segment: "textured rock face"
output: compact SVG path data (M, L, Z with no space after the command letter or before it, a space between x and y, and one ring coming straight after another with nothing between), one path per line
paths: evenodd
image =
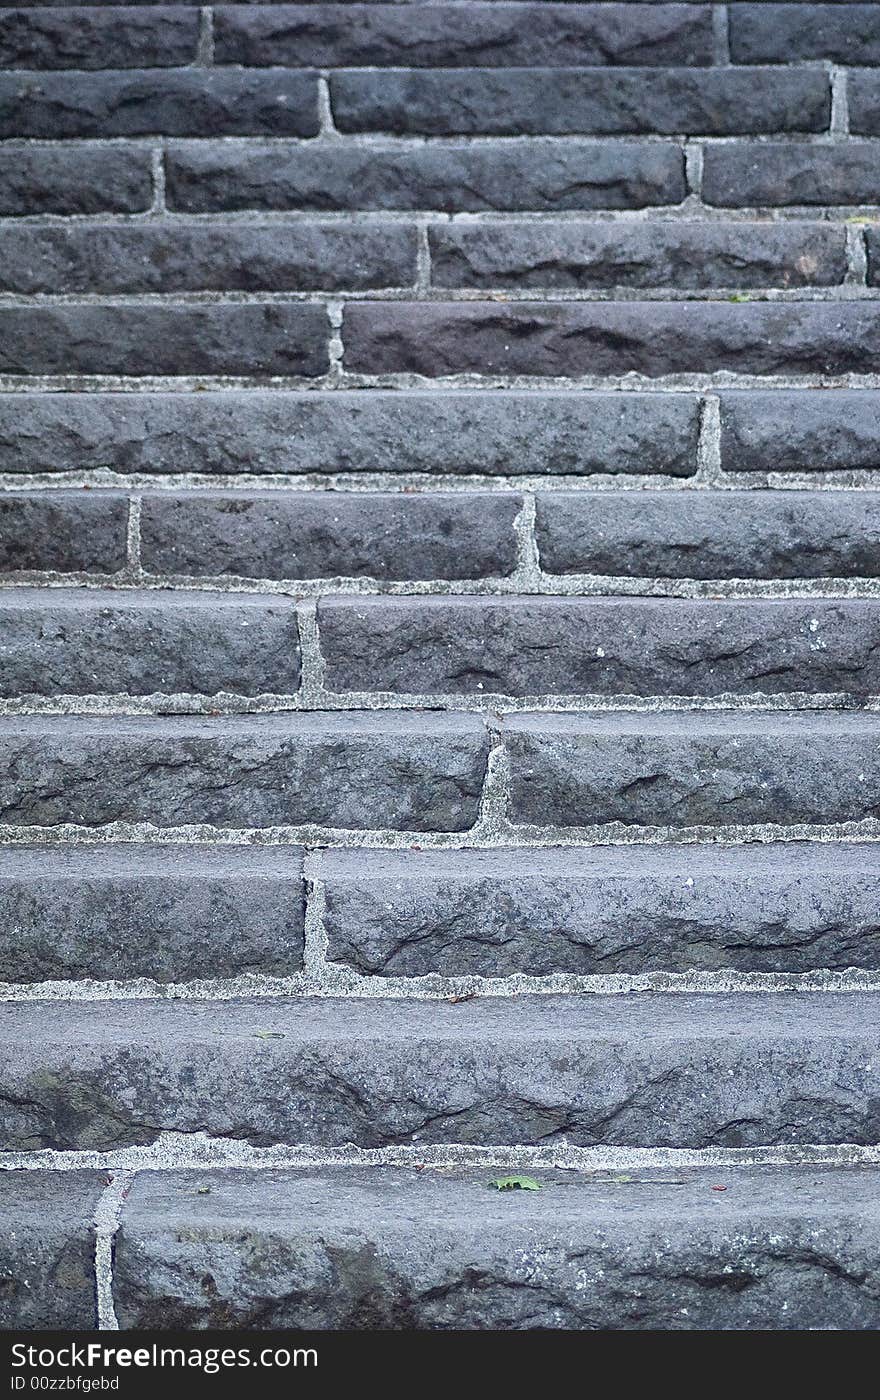
M152 5L143 9L114 5L111 11L77 6L78 12L74 18L62 8L7 9L0 42L0 68L32 70L51 69L99 70L109 68L139 68L185 65L195 61L199 29L198 9L176 5Z
M0 723L0 745L7 767L0 784L0 819L15 826L51 826L70 821L94 827L114 821L145 821L161 826L202 822L239 828L315 822L345 828L388 827L397 830L462 830L476 820L488 749L486 731L475 717L349 714L151 719L78 720L74 739L63 720L5 720Z
M880 393L864 390L815 396L779 392L723 392L720 397L721 437L721 463L726 471L814 471L875 469L880 463L877 439L880 428Z
M337 691L390 691L398 694L603 695L699 695L837 692L876 694L880 683L876 606L868 601L739 601L632 599L455 599L320 600L318 616L329 687Z
M153 200L149 151L142 149L128 149L118 146L81 143L74 148L33 144L11 148L0 148L0 215L55 214L90 214L108 212L144 212Z
M762 142L709 146L705 148L702 191L706 203L723 207L849 205L877 203L880 181L874 149L869 143L850 142L843 146L803 146L796 143L779 144Z
M757 848L639 847L576 849L473 851L462 853L328 852L321 863L329 957L366 975L421 977L427 975L593 974L720 970L784 972L833 967L880 967L880 866L874 846L837 846L831 851L796 844Z
M423 392L253 391L185 394L32 394L23 399L0 396L0 465L4 471L57 471L107 467L124 472L212 471L218 473L389 472L514 474L663 473L678 477L695 473L700 402L688 395L591 394L452 392L440 398Z
M798 1170L791 1174L792 1195L781 1193L774 1173L753 1170L724 1173L728 1187L719 1201L715 1172L650 1173L650 1180L576 1179L569 1173L543 1173L541 1192L489 1192L486 1172L421 1172L378 1168L337 1173L303 1172L144 1174L135 1181L116 1247L116 1291L121 1327L472 1329L704 1329L877 1328L880 1314L876 1277L880 1244L875 1183L872 1172Z
M614 823L680 828L763 823L781 824L859 821L877 815L880 777L880 729L872 716L834 714L700 715L509 716L505 723L512 770L512 817L516 823L573 826Z
M88 494L80 492L60 491L56 493L6 493L0 496L0 571L55 570L63 572L116 573L125 566L127 555L126 536L129 504L122 494Z
M0 1175L0 1268L3 1284L0 1294L0 1327L14 1331L37 1329L93 1330L95 1323L94 1234L93 1220L96 1207L107 1180L106 1173L87 1171L56 1173L3 1171Z
M94 850L72 848L54 851L13 847L0 850L0 957L6 981L24 982L87 977L118 979L143 977L165 982L236 976L252 971L282 977L302 967L304 907L301 851L295 848L251 849L230 847L204 852L183 847L104 847Z
M253 1142L375 1147L405 1144L537 1144L563 1140L571 1145L729 1147L808 1143L875 1143L880 1135L880 1069L876 1062L876 1015L871 994L793 994L735 996L478 998L461 1003L395 1000L273 999L267 1001L9 1005L0 1013L0 1140L5 1148L105 1148L153 1141L162 1130L200 1132Z

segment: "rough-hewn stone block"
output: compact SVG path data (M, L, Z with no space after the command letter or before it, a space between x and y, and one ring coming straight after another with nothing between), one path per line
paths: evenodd
M880 162L876 146L868 142L848 141L826 145L794 143L786 144L769 143L709 145L704 150L702 197L710 205L726 207L859 205L880 203Z
M855 135L880 136L880 74L876 69L852 70L848 75L847 83L850 129Z
M33 145L0 147L0 216L48 214L92 214L106 212L142 212L149 208L152 198L152 182L149 151L135 147L83 144L74 146Z
M727 6L731 59L736 63L791 63L805 59L823 59L852 64L880 63L880 13L876 4L847 3L844 9L840 4L734 3Z
M189 64L195 60L199 33L199 11L178 5L153 5L136 8L119 4L105 8L85 7L50 9L14 7L0 9L0 69L74 69L141 68Z
M27 1172L6 1170L0 1173L0 1217L4 1223L0 1236L0 1276L4 1282L0 1296L0 1326L13 1332L41 1329L92 1331L96 1324L95 1272L94 1263L95 1241L94 1215L107 1181L106 1171Z
M88 493L81 491L11 493L0 494L0 571L47 570L116 573L126 565L127 497L117 493Z
M721 463L726 471L821 471L871 469L880 468L880 393L868 390L837 390L833 393L774 391L724 391L721 395Z

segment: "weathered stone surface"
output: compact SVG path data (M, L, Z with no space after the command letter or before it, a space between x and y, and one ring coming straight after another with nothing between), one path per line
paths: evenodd
M142 212L149 208L152 198L152 182L149 152L143 148L84 144L69 147L29 145L18 147L0 147L0 216L47 214L91 214L105 212Z
M493 694L521 696L566 695L662 695L785 694L791 692L845 692L862 695L880 695L880 602L861 600L709 600L609 598L456 598L385 598L320 600L318 608L321 642L330 689L440 695Z
M149 572L194 575L232 575L272 579L363 576L384 579L476 578L511 574L517 563L517 543L512 524L523 502L520 496L482 493L409 494L314 492L283 495L276 493L182 494L156 493L142 498L142 563Z
M120 493L71 491L55 492L4 492L0 497L0 571L48 570L116 573L126 564L127 498Z
M412 372L427 376L463 373L538 375L619 375L634 372L654 377L673 373L729 371L757 374L870 373L880 371L880 319L870 303L754 303L646 301L588 303L348 303L343 314L344 365L350 370L373 374Z
M799 1143L876 1143L880 1135L880 1072L876 1052L876 1007L872 993L718 995L480 998L467 1002L335 998L211 1001L7 1004L0 1009L0 1143L5 1148L97 1148L151 1142L161 1130L196 1131L255 1142L377 1146L411 1143L531 1144L562 1139L574 1145L737 1147Z
M49 306L7 306L0 308L0 371L11 374L116 374L133 376L175 374L271 374L315 376L327 371L329 327L326 310L321 306L289 303L190 305L147 304L122 306L72 303Z
M413 135L668 134L726 135L827 130L830 118L830 86L828 76L819 66L768 71L760 68L655 69L647 76L643 69L465 69L336 72L330 76L331 103L337 127L344 132L374 131Z
M674 827L853 822L880 815L880 723L875 715L822 712L703 714L512 715L505 719L506 743L512 765L512 820L524 824L576 826L611 823Z
M857 135L880 136L880 76L876 69L857 70L848 73L848 98L850 121L850 130Z
M769 143L710 145L704 149L702 196L707 204L724 207L862 205L880 202L880 164L875 146L866 142L849 141L826 145L793 143L781 144Z
M791 63L801 59L825 59L844 63L880 63L880 13L876 4L847 3L844 10L838 4L734 3L728 6L729 39L731 58L736 63Z
M330 959L353 967L362 974L383 976L599 974L721 970L803 973L817 968L880 967L880 853L874 845L793 845L574 848L445 852L329 851L322 856L320 876L327 897L324 918Z
M50 826L70 821L94 827L113 821L151 822L161 827L197 823L246 828L314 822L345 829L466 830L476 820L488 749L485 727L476 716L334 713L198 718L41 719L31 718L0 720L0 820L17 826Z
M285 152L283 147L255 143L249 147L184 142L171 144L166 154L167 194L170 208L191 212L248 209L363 210L438 210L442 211L616 209L678 204L686 195L683 151L676 145L583 142L553 143L538 141L520 145L503 142L418 146L376 142L366 147L345 143L323 144Z
M0 137L115 137L157 134L208 137L227 135L315 136L319 130L317 76L311 72L281 69L259 72L191 67L175 69L133 69L92 73L56 72L0 74Z
M119 224L34 227L29 224L4 233L4 255L0 272L0 289L20 293L87 292L287 291L339 288L352 291L391 286L412 286L416 277L416 229L399 224L360 223L356 226L299 222L287 225L275 223L188 223Z
M0 695L11 696L19 694L190 693L206 695L229 692L250 696L268 692L287 694L298 688L300 668L296 617L290 600L203 593L124 592L18 589L0 594L0 629L3 663L0 673Z
M0 68L34 70L71 68L80 70L185 65L195 61L199 29L198 10L177 5L152 5L134 9L120 4L105 8L86 6L48 10L37 8L0 8Z
M679 477L695 473L700 406L696 396L674 394L451 391L440 395L425 391L286 391L270 390L169 393L0 394L0 467L4 471L57 471L108 467L120 472L300 473L305 472L421 472L431 474L518 474L661 473Z
M116 1245L114 1291L122 1328L472 1329L701 1330L877 1329L880 1317L876 1280L880 1254L880 1213L875 1171L816 1168L725 1170L725 1193L716 1192L718 1169L651 1172L622 1185L618 1177L541 1171L541 1192L489 1191L487 1183L499 1170L436 1172L374 1167L321 1170L138 1175L126 1202Z
M675 3L653 10L624 4L495 3L464 7L455 4L397 5L309 3L258 8L220 5L214 9L215 62L263 66L290 64L319 67L372 66L412 67L501 66L551 67L614 64L707 64L712 62L712 27L709 7Z
M876 469L880 466L880 392L836 390L833 394L783 391L724 391L720 394L722 467L728 471L814 471Z
M769 578L877 577L880 572L880 492L725 491L692 493L686 497L665 492L546 493L538 496L536 534L542 567L553 574L579 573L636 577Z
M433 284L438 286L490 289L497 287L672 287L686 289L737 287L790 287L839 284L846 273L845 231L829 223L726 223L691 220L648 224L548 222L497 225L445 224L429 228Z
M5 847L0 852L0 951L3 979L14 983L77 978L122 979L141 977L167 982L258 973L284 977L302 967L304 899L301 851L296 848L113 846L52 848Z
M880 239L877 228L867 228L866 233L866 239L868 262L868 284L875 286L880 285Z
M95 1233L93 1220L98 1201L107 1183L107 1172L3 1171L0 1175L0 1216L4 1225L0 1234L0 1327L13 1332L36 1329L93 1330L96 1325L95 1277L94 1267Z

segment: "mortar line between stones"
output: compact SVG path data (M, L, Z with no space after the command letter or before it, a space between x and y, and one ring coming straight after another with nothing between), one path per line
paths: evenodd
M166 213L166 176L164 158L164 144L161 142L150 150L150 170L152 186L152 199L150 208L147 212L149 217L163 217Z
M714 66L731 66L731 61L729 30L729 12L727 4L714 4L712 8L713 48L713 60Z
M847 263L846 284L856 287L866 286L868 271L868 257L865 229L849 223L846 227L846 259Z
M202 6L199 11L199 26L196 57L195 61L197 66L213 66L214 59L213 9L209 6Z
M830 133L837 137L848 137L850 133L849 108L848 101L848 80L847 69L832 63L830 70L831 96L831 108Z
M134 585L142 584L143 572L141 558L141 528L142 498L137 495L129 497L126 530L126 572ZM38 578L35 582L43 582Z
M115 1237L119 1228L124 1201L134 1178L134 1170L123 1169L114 1172L99 1200L94 1218L95 1236L95 1271L97 1330L119 1331L113 1296L113 1249Z

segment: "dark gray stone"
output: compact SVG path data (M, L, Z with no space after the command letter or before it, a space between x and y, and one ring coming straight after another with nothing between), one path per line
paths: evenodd
M709 7L671 3L658 10L620 4L498 3L464 7L456 4L396 5L309 3L258 8L220 5L214 9L215 62L263 66L285 64L335 68L351 66L433 67L480 66L576 66L611 64L710 64L713 45L711 15Z
M827 73L819 67L781 70L721 68L696 70L687 68L653 69L649 75L639 68L550 68L351 71L330 74L331 105L338 130L345 132L374 131L397 134L452 135L629 134L689 134L726 135L827 130L830 119L830 85Z
M847 83L850 129L856 135L880 136L880 73L875 69L856 70L849 71Z
M156 135L213 137L228 135L315 136L319 129L317 75L303 70L264 70L258 73L237 70L189 67L177 69L135 69L86 73L56 72L0 74L0 136L45 138Z
M876 147L867 142L847 141L827 145L794 143L750 143L707 146L704 151L702 197L707 204L724 207L863 205L880 203L880 167Z
M49 1329L91 1331L96 1327L95 1252L94 1212L109 1179L105 1171L0 1171L0 1215L4 1224L0 1236L0 1327L11 1332ZM26 1375L26 1371L12 1370L11 1374Z
M880 694L880 601L709 600L608 598L458 598L320 600L319 609L321 644L330 689L440 695L485 694L524 696L599 694L625 696L823 693Z
M88 145L84 143L76 146L0 146L0 216L48 214L91 214L105 212L141 212L149 209L152 199L152 181L149 151L133 147Z
M84 6L50 10L17 8L0 9L0 69L68 69L142 68L189 64L195 60L199 33L199 17L197 9L164 5L132 9L124 4L102 8Z
M7 572L30 570L82 571L103 574L116 573L125 566L128 499L119 493L72 491L53 492L6 492L0 495L0 571Z
M839 4L733 3L728 6L729 39L731 58L736 63L791 63L800 59L826 59L841 63L868 64L880 62L880 13L876 4L847 3L845 10Z
M876 286L880 285L880 239L876 228L871 227L865 230L868 262L868 273L867 278L869 285Z
M585 826L611 824L679 827L853 822L880 816L880 721L872 714L815 712L717 714L703 713L508 716L504 723L512 770L511 810L513 822L540 825Z
M561 144L537 141L519 145L502 142L416 146L380 141L365 147L342 142L292 149L255 143L250 147L173 143L166 153L168 207L189 212L248 209L361 210L440 210L444 211L617 209L679 204L686 195L683 152L677 145L577 142Z
M536 534L542 567L552 574L578 573L634 577L769 578L877 577L880 573L880 492L725 491L682 494L662 492L545 493L538 496Z
M0 673L0 694L189 694L213 695L224 691L251 696L269 692L288 694L298 689L300 671L297 621L290 600L204 593L72 591L18 589L0 593L0 629L3 663Z
M828 223L726 223L689 220L634 224L550 222L496 225L442 224L429 229L433 284L438 286L490 289L497 287L672 287L686 289L737 287L793 287L842 283L846 269L845 231Z
M721 464L726 471L824 471L880 468L880 392L838 390L834 392L730 391L721 392Z
M414 999L282 998L218 1002L164 1001L5 1004L0 1010L0 1144L7 1149L102 1148L152 1142L161 1131L201 1132L253 1142L375 1147L409 1143L546 1144L713 1148L808 1143L875 1144L880 1136L880 1068L876 1052L876 998L870 993L795 994L772 994L480 998L455 1004Z
M28 375L55 374L161 375L214 374L317 376L327 371L329 327L326 309L317 305L270 303L265 304L185 305L152 304L130 305L63 304L51 306L7 306L0 308L0 372Z
M485 728L476 716L384 713L330 713L198 718L7 719L0 721L0 819L19 826L51 826L70 821L96 827L112 821L150 822L160 827L203 822L238 829L314 822L343 829L466 830L476 821L489 748Z
M699 845L442 852L329 851L322 856L320 877L326 893L325 924L329 958L373 976L483 976L717 971L802 972L827 968L880 968L880 853L875 845L754 845L723 848Z
M411 372L430 377L462 373L559 376L641 374L653 377L677 373L726 371L757 374L817 374L870 373L880 371L880 320L871 303L754 303L646 301L588 303L347 303L344 313L343 331L345 368L368 374Z
M416 278L416 229L399 224L362 223L355 226L298 222L291 224L196 223L115 224L35 227L29 224L4 232L0 289L20 293L243 291L351 290L413 285Z
M301 851L296 848L129 846L50 848L7 847L0 850L0 959L4 981L19 982L82 978L119 979L142 977L164 982L235 976L251 972L282 977L302 968L304 909Z
M228 574L256 578L371 577L385 580L476 578L511 574L517 563L517 543L512 524L522 504L521 496L470 492L450 494L306 493L163 494L145 495L142 510L142 563L149 572L209 576Z
M511 474L663 473L682 478L695 473L700 400L683 394L445 391L285 391L276 389L163 394L37 393L0 395L0 467L4 471L61 471L107 467L120 472L302 473L307 472L419 472L431 474Z
M488 1183L505 1169L422 1171L380 1167L300 1171L140 1173L132 1186L116 1241L114 1291L122 1328L251 1328L527 1331L535 1329L608 1330L875 1330L880 1323L880 1214L875 1170L821 1168L657 1170L625 1177L540 1171L540 1192L490 1190Z

